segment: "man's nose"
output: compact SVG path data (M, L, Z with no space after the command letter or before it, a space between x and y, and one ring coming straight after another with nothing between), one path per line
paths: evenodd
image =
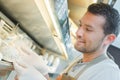
M76 32L76 36L78 37L82 37L84 33L84 31L82 27L79 27Z

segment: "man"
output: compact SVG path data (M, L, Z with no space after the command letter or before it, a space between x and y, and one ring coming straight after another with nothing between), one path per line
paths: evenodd
M87 11L83 17L81 18L80 23L80 24L76 33L77 39L76 43L75 44L75 48L79 51L83 53L83 57L81 61L75 65L68 71L68 75L73 76L71 77L76 77L76 75L78 75L77 80L120 80L120 71L118 67L114 62L114 61L107 57L106 52L107 54L107 49L109 46L115 39L118 34L119 31L117 30L120 30L119 28L120 24L120 17L118 12L114 9L108 5L101 3L97 4L93 4L89 6ZM106 59L102 58L103 60L99 59L105 55L106 57ZM86 68L84 67L89 66ZM97 62L95 61L96 59L97 61ZM81 72L83 73L80 73Z
M120 23L120 17L118 11L106 4L102 3L96 3L89 6L87 11L80 21L80 25L78 28L77 33L76 31L77 40L75 44L75 48L79 51L83 53L83 58L81 59L71 66L70 67L66 72L68 74L59 77L56 79L61 80L74 80L72 79L79 80L120 80L120 71L118 67L113 60L108 57L106 53L107 53L107 49L111 43L115 40L117 35L118 35ZM17 65L20 63L18 62L19 63L14 63L15 67L15 70L19 73L23 69L25 70L24 66L23 64ZM27 76L30 77L38 77L35 75L31 76ZM43 80L41 79L33 79L36 80ZM65 77L66 75L68 78L68 79ZM19 76L23 76L25 75L21 75ZM19 67L23 68L21 69ZM33 73L28 73L31 74ZM26 70L26 74L27 72ZM31 80L30 78L29 80ZM26 69L27 70L27 68Z

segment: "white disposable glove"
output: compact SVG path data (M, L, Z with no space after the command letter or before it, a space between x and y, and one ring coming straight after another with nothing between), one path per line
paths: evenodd
M48 64L44 64L47 62L44 61L42 56L40 56L33 51L31 51L33 50L29 48L24 46L23 48L23 46L19 48L16 48L20 50L19 51L23 61L26 61L24 62L34 67L44 75L48 74L49 70L48 66L46 65Z
M42 74L33 67L24 63L20 61L18 62L13 62L14 68L17 74L17 80L47 80Z

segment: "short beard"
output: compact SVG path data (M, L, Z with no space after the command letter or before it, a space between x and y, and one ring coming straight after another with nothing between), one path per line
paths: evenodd
M97 52L100 48L105 37L105 36L99 41L98 45L92 48L83 48L79 49L79 47L78 47L75 45L74 44L75 49L83 53L92 53ZM105 47L104 45L103 47Z

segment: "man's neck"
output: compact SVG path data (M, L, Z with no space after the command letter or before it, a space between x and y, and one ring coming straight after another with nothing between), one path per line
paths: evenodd
M83 57L82 62L89 62L101 55L105 53L103 52L100 52L96 53L83 53Z

